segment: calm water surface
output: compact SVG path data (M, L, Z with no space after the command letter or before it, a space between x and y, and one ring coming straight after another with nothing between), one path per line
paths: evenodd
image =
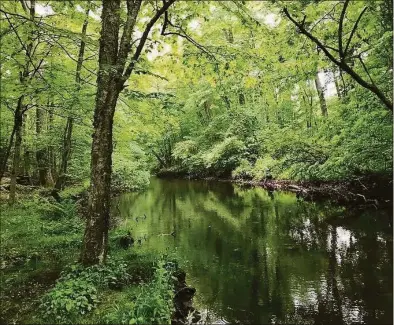
M392 239L392 230L389 224L390 212L377 210L356 211L324 202L316 203L304 202L291 193L277 192L270 193L260 188L243 189L228 183L196 181L152 179L149 189L142 193L123 194L119 199L118 208L123 225L130 229L134 238L141 239L141 245L136 245L135 249L164 253L170 251L184 261L188 283L197 289L196 301L199 309L205 311L213 319L234 323L252 324L285 323L311 324L392 323L393 262Z

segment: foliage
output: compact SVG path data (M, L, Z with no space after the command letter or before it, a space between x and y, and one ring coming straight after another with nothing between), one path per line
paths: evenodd
M93 284L85 280L73 279L68 280L60 280L54 288L44 296L42 304L43 314L43 320L53 323L68 323L75 319L78 314L84 314L92 310L96 305L98 301L97 296L97 291Z
M261 179L263 171L250 172L248 164L254 168L269 156L272 175L276 178L333 180L354 177L356 173L389 172L392 164L392 116L371 93L357 84L350 75L341 72L303 35L299 34L294 26L282 12L284 4L297 20L305 12L307 25L314 21L313 34L329 46L336 47L338 42L338 24L340 3L300 1L277 3L251 1L243 3L215 3L198 5L178 2L170 9L172 22L180 26L194 42L173 36L159 38L160 28L154 28L137 68L119 98L114 120L113 188L124 190L139 190L147 187L150 172L162 169L197 176L235 177ZM40 17L40 23L35 25L23 21L24 9L20 3L4 2L2 8L9 18L2 28L5 46L2 50L1 59L3 70L1 88L4 99L1 104L0 158L4 156L13 128L15 107L19 96L23 94L26 106L22 146L21 173L37 184L39 171L36 154L40 149L48 152L49 185L58 178L67 118L73 117L72 143L66 178L69 185L90 179L91 139L95 86L92 82L96 68L100 20L96 18L98 7L92 6L88 21L85 55L79 86L74 80L81 28L85 18L86 3L79 1L77 6L52 1L45 4L54 14ZM362 77L371 81L390 98L392 91L392 25L389 7L381 3L372 7L367 0L349 3L343 28L345 44L360 12L367 7L349 43L349 62ZM17 77L27 60L21 43L28 43L30 33L41 36L35 42L36 50L31 58L33 63L43 62L41 76L38 72L24 84ZM321 79L328 115L324 117L315 83L316 75ZM38 111L44 114L40 132L36 131ZM154 5L148 1L143 10L147 15ZM16 27L19 39L12 29L8 30L10 24ZM11 165L10 158L6 167L9 173ZM67 25L62 18L65 14L68 18Z
M43 199L45 200L41 200L40 208L43 218L51 219L54 220L65 219L65 221L70 220L76 213L76 207L75 203L70 200L64 200L60 202L56 202L55 200L47 200Z
M140 287L139 291L134 297L134 299L127 304L116 308L110 313L105 318L106 323L115 324L170 324L173 307L173 295L171 275L172 270L165 267L165 261L159 261L155 270L152 281Z

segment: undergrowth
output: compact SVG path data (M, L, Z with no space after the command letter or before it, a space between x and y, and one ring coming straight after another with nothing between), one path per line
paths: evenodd
M113 230L110 234L110 255L106 264L85 268L74 262L78 260L83 235L84 219L79 215L74 197L79 195L78 191L70 189L61 193L62 201L57 202L51 198L44 198L36 194L29 195L29 200L21 200L12 207L2 203L1 234L1 296L2 308L0 312L0 323L30 323L67 324L71 323L86 324L98 323L103 324L159 324L170 323L172 311L172 288L171 275L172 269L165 265L164 258L159 260L154 255L140 254L132 249L119 249L116 238L120 230Z

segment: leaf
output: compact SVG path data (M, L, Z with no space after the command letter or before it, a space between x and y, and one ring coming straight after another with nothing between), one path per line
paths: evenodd
M72 309L74 305L72 301L68 301L66 304L66 309L68 312Z

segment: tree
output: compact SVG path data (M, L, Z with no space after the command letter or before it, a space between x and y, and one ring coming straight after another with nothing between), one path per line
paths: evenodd
M99 69L97 81L97 89L94 116L94 130L91 155L91 182L89 196L89 209L83 242L81 260L84 265L96 264L105 261L108 247L109 214L110 210L110 192L111 182L113 141L112 137L113 127L113 118L119 94L123 90L125 83L135 68L152 28L160 17L165 13L175 0L164 1L163 6L155 12L148 22L139 40L132 40L138 16L141 11L142 0L126 0L127 16L120 41L119 37L121 22L121 4L120 0L103 1L102 16L102 25L99 52ZM127 60L132 48L132 43L138 42L130 61L126 66Z
M14 149L12 162L10 186L9 203L12 204L15 202L16 188L16 180L20 170L22 136L23 118L25 113L31 106L24 104L25 94L21 94L18 99L16 108L14 112L14 126L10 137L8 149L4 158L0 178L3 176L6 165L12 144L14 141ZM24 86L31 81L31 80L41 67L42 60L36 67L32 61L34 36L34 29L31 25L26 42L23 41L19 35L15 27L7 15L5 16L9 24L19 41L25 53L25 62L19 75L20 84ZM25 13L29 15L32 25L34 25L35 13L35 1L31 0L29 9L24 6ZM33 67L33 71L29 70Z

